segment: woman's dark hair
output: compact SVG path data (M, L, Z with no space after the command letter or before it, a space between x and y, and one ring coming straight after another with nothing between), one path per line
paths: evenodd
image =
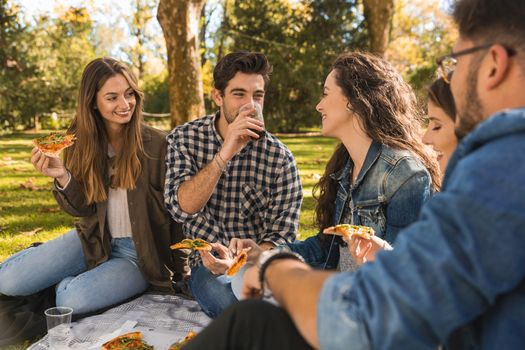
M272 67L264 54L255 52L250 52L240 51L227 54L219 61L214 69L213 75L214 81L214 87L223 94L230 80L239 72L250 74L258 74L262 75L266 86L269 82L272 71Z
M336 82L349 102L347 106L359 120L368 137L375 141L393 148L411 151L429 171L435 188L439 190L440 178L437 160L427 152L426 148L422 142L420 132L423 121L423 115L417 106L415 95L409 85L404 81L399 73L386 60L370 54L358 52L348 52L340 55L335 61L332 68L335 72ZM325 173L314 187L314 197L317 201L316 212L316 222L320 230L332 225L337 191L337 183L329 175L343 168L348 156L346 148L340 143L326 166Z
M450 86L443 78L439 78L430 85L428 89L428 94L429 100L436 106L442 109L453 122L456 118L456 110L454 101L453 96L451 92Z

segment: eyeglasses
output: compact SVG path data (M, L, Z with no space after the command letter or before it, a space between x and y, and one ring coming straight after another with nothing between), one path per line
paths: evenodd
M474 47L460 51L451 53L452 54L442 56L437 58L436 62L438 66L438 71L441 77L446 83L450 84L450 78L457 65L457 57L469 54L482 50L487 49L495 44L487 44L483 45ZM506 51L509 56L513 56L517 52L511 48L505 47Z

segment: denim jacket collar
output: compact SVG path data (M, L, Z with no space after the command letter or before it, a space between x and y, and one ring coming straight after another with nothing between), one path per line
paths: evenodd
M525 107L520 108L504 110L495 114L477 125L472 132L465 136L458 145L448 164L444 180L442 185L442 189L446 187L446 184L450 175L453 171L459 161L468 154L485 144L501 137L505 137L514 133L522 133L525 129Z
M359 184L363 179L368 171L372 166L378 158L381 152L382 144L376 141L372 141L364 161L363 166L353 187L360 185ZM353 166L353 162L350 156L347 156L347 160L344 167L338 171L329 175L331 179L338 181L340 183L344 183L348 184L348 178Z
M348 188L351 192L358 187L365 177L367 173L379 157L381 153L382 147L380 143L373 141L369 148L362 168L355 183L350 188L349 183L349 175L353 166L353 162L350 156L348 156L345 166L341 170L329 175L332 179L338 182L338 186L336 202L336 206L334 214L334 224L337 224L341 219L343 212L344 205L348 197Z

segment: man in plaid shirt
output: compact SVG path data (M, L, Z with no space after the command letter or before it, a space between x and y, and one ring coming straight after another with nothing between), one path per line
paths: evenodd
M257 110L253 108L239 112L240 107L249 103L263 105L266 88L272 69L266 57L261 53L238 52L227 55L219 61L214 70L214 82L213 99L220 109L216 114L204 117L176 128L168 135L167 170L165 189L165 205L175 220L182 223L185 235L190 238L202 238L212 244L213 253L201 251L190 256L191 275L190 286L193 294L206 314L214 318L226 307L237 300L233 294L229 278L223 275L234 260L228 246L232 238L251 238L265 250L294 240L297 232L302 195L302 189L295 160L290 151L276 137L265 131L263 122L251 117Z

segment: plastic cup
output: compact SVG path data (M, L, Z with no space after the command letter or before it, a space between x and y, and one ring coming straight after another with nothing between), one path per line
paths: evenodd
M53 307L46 310L45 311L47 325L49 348L55 350L69 349L69 343L71 340L71 333L70 328L73 309L68 307Z
M240 113L246 110L253 109L255 108L255 113L250 114L251 117L256 119L262 122L264 128L264 119L261 105L255 102L250 102L240 107L239 112ZM249 129L256 133L261 137L263 136L265 132L251 129Z

